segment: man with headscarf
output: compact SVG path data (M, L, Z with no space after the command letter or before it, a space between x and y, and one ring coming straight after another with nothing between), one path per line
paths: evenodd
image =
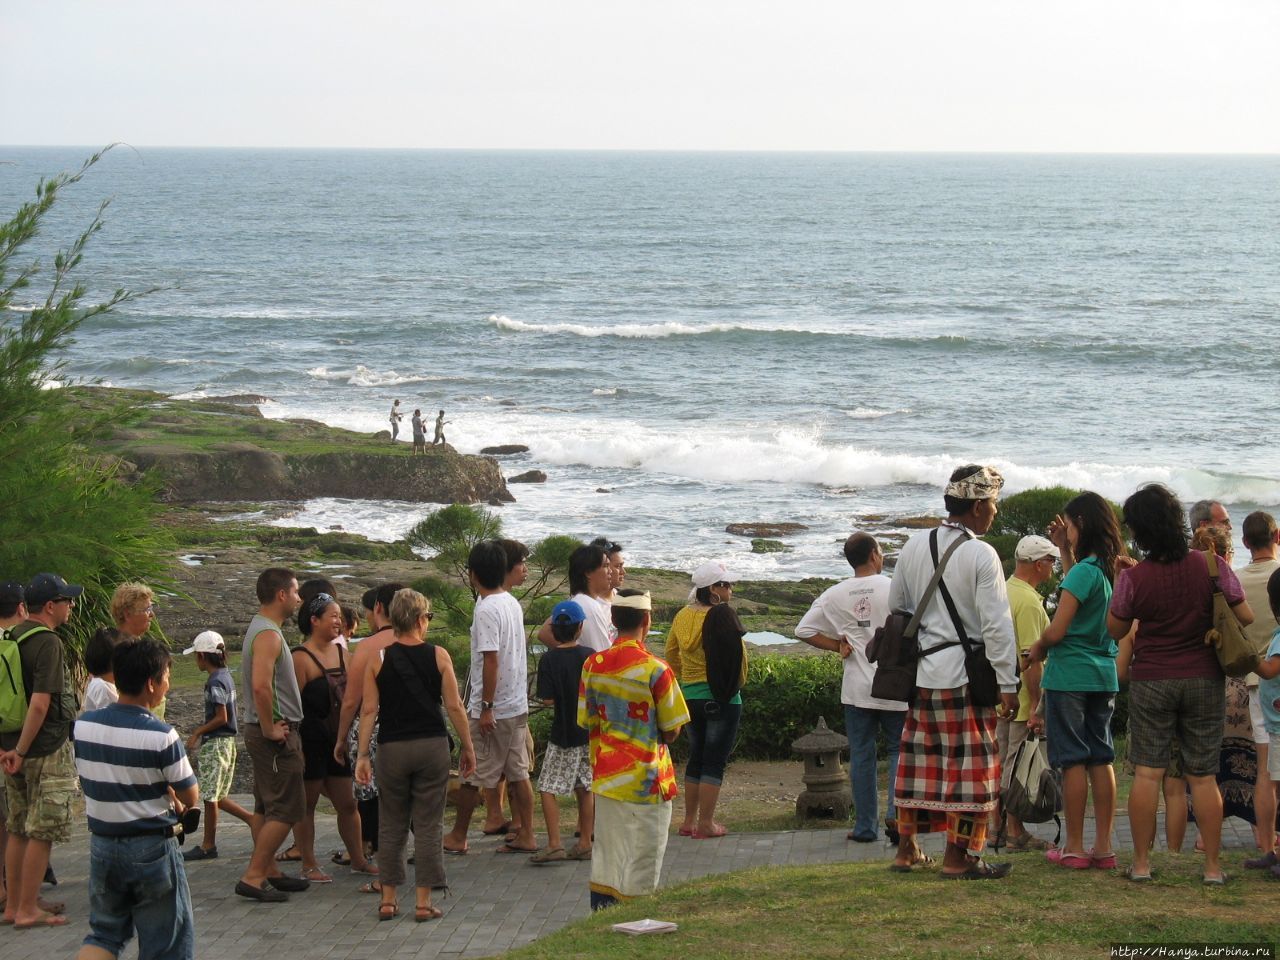
M918 638L922 654L917 665L916 696L904 723L895 789L900 845L892 869L905 873L929 862L916 843L918 833L946 830L947 844L941 872L945 879L998 879L1008 874L1012 864L989 865L979 857L986 841L989 815L999 800L1000 766L996 736L997 716L1015 717L1018 708L1015 637L1001 562L994 548L976 538L988 532L997 514L997 500L1004 481L996 469L970 464L954 471L943 495L948 515L939 528L913 536L901 550L890 590L890 609L914 611L920 604L937 567L945 562L945 570L936 592L921 617ZM975 705L971 693L965 655L965 640L978 644L995 673L1000 693L996 707Z

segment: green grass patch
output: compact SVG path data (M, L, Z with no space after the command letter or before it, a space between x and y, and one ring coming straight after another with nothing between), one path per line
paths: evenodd
M1154 856L1155 883L1132 885L1117 872L1092 871L1069 874L1032 853L1013 856L1016 866L1009 880L988 882L946 882L931 874L889 874L884 863L759 869L696 880L601 912L504 956L518 960L646 960L736 958L751 954L777 960L788 958L956 958L1106 958L1111 943L1276 942L1275 882L1237 875L1225 889L1201 886L1198 857ZM672 934L633 938L611 932L610 924L649 917L676 922L681 929Z

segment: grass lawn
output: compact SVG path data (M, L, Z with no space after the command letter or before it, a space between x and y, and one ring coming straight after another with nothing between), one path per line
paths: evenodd
M726 876L703 878L602 912L504 956L517 960L563 960L576 957L661 960L756 956L771 958L929 958L952 957L1046 958L1102 958L1112 943L1275 942L1280 935L1276 904L1280 883L1242 874L1238 854L1229 859L1233 880L1224 888L1205 888L1199 880L1200 859L1191 855L1154 855L1155 883L1133 885L1116 872L1067 872L1032 854L1020 854L1009 880L988 882L944 882L934 875L891 875L883 863L789 868L762 868ZM681 928L674 934L630 937L611 932L610 924L648 917L676 922Z

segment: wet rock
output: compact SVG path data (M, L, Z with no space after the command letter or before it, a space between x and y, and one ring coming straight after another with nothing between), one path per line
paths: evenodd
M482 448L479 452L483 455L491 455L496 456L526 453L529 451L529 447L521 444L505 444L492 446Z
M755 538L774 538L791 535L798 532L809 529L807 525L791 522L772 523L756 522L754 523L731 523L726 526L726 532L740 536Z
M753 538L751 542L751 548L753 553L761 554L768 553L789 552L791 548L781 541L773 539L761 538Z
M531 470L524 473L508 478L507 483L544 483L548 480L546 473L540 470Z

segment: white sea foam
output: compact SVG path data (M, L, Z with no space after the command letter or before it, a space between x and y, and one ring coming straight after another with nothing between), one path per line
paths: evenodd
M717 324L705 326L696 326L675 322L668 322L653 324L620 324L596 326L572 323L553 323L541 324L512 319L502 315L491 315L486 321L502 330L546 334L568 334L583 337L612 337L648 339L658 339L676 336L694 336L707 333L726 332L741 328L735 325Z
M852 410L846 410L842 411L845 415L851 419L858 420L868 420L879 419L884 417L902 414L908 414L912 411L908 408L904 408L889 410L883 410L866 407L858 407Z
M968 337L948 332L941 332L922 323L897 322L891 325L852 322L846 319L836 323L801 323L781 324L764 322L711 323L696 325L674 321L647 323L588 324L565 322L540 323L514 319L498 313L487 317L487 322L501 330L544 335L569 335L587 338L617 337L627 339L663 339L672 337L743 332L762 334L805 334L819 336L862 337L888 341L905 339L915 342L930 342L947 345L962 345L968 342Z
M386 387L445 380L451 378L422 374L402 374L393 370L384 372L373 370L363 365L358 365L352 370L331 370L324 366L312 367L305 372L314 379L344 383L348 385L362 387Z
M594 388L591 393L596 396L617 396L620 388L614 387L612 388Z

